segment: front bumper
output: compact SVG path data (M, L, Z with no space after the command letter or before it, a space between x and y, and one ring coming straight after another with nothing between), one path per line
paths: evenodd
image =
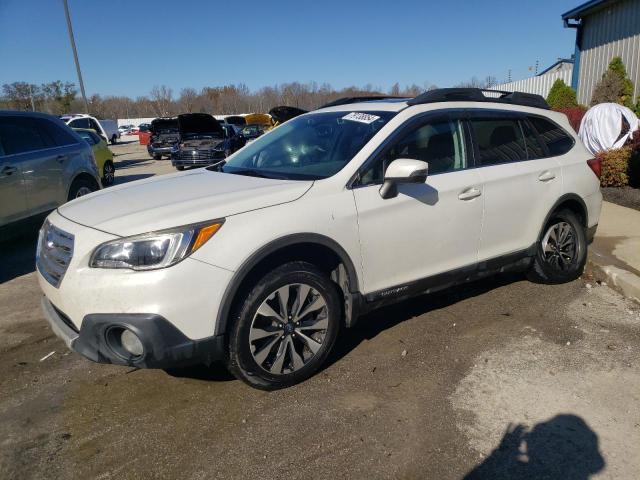
M163 146L161 147L159 146L147 145L147 148L149 155L153 156L154 155L170 155L172 151L172 147L171 145L167 146Z
M166 368L204 363L208 365L224 358L224 336L220 335L194 340L188 338L172 324L160 315L154 314L92 314L85 316L79 332L68 317L43 296L41 304L45 316L55 334L64 341L68 348L95 362L119 365L127 365L139 368ZM135 333L144 346L144 353L136 357L126 354L114 341L107 333L113 328L130 330Z

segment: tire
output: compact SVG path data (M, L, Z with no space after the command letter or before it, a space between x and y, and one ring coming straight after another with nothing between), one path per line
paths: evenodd
M113 135L111 139L111 144L114 145L117 143L117 136L115 135Z
M73 181L69 191L68 200L69 201L92 192L97 189L95 184L89 180L84 178L78 178Z
M178 171L182 171L186 168L183 166L176 166L176 168Z
M162 155L156 154L154 154L153 157L154 160L160 160L162 159Z
M229 330L228 360L227 365L231 373L237 378L257 389L272 390L288 387L301 382L313 375L323 364L335 343L342 319L342 310L338 288L327 276L312 264L304 262L291 262L281 266L266 275L253 286L245 298L234 311L232 324ZM282 300L288 298L283 316Z
M107 187L113 185L115 178L115 168L112 161L106 161L103 168L102 183L104 187Z
M587 243L585 229L576 214L569 210L563 209L553 213L545 226L537 243L536 252L531 268L528 274L530 280L538 283L553 284L565 283L576 279L582 274L587 258ZM561 238L561 244L556 242Z

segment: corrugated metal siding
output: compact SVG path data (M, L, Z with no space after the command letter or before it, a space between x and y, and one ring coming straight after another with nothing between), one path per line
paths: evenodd
M629 78L634 82L634 100L640 93L640 0L621 0L582 19L583 25L578 91L578 101L586 105L590 103L593 91L614 56L620 56L624 62Z
M571 85L572 68L565 68L565 69L525 79L497 85L491 88L499 90L512 91L517 91L534 94L539 94L546 98L554 82L558 79L562 79L567 85Z

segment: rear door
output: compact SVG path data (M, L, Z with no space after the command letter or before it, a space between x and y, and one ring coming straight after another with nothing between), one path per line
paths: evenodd
M470 125L474 141L474 152L484 191L484 217L479 252L479 261L491 259L526 250L535 243L545 217L561 194L562 187L561 168L556 159L548 156L536 133L524 116L514 112L473 110L470 114Z

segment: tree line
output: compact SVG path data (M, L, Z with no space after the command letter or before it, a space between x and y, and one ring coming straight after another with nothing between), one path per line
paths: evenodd
M342 97L385 94L412 97L437 87L427 81L421 86L415 84L402 87L397 82L386 91L370 84L359 87L353 86L336 90L329 84L291 82L261 88L253 92L244 84L207 87L201 89L185 88L176 93L166 85L153 86L148 95L133 98L126 96L105 96L94 94L87 98L90 115L107 119L170 116L182 113L200 112L214 114L227 114L257 112L267 112L275 106L284 105L310 110ZM3 84L0 99L0 109L33 110L57 115L84 112L84 105L74 83L58 81L38 85L25 82ZM487 88L496 83L494 77L488 77L484 80L472 79L455 86Z
M291 82L262 88L253 92L244 84L207 87L197 90L193 88L184 88L176 95L172 89L165 85L154 86L147 95L137 97L92 95L87 98L90 113L99 118L126 118L168 116L184 113L201 112L215 114L227 114L257 112L266 112L275 106L286 105L309 110L341 97L363 95L380 95L386 93L368 84L362 87L350 87L337 90L327 83L319 85L314 82L308 83ZM84 105L73 83L58 81L40 85L18 82L3 85L0 101L0 108L20 110L34 110L59 115L66 113L84 112ZM426 89L415 85L402 88L396 83L387 93L394 95L415 96ZM436 88L428 84L426 88Z

